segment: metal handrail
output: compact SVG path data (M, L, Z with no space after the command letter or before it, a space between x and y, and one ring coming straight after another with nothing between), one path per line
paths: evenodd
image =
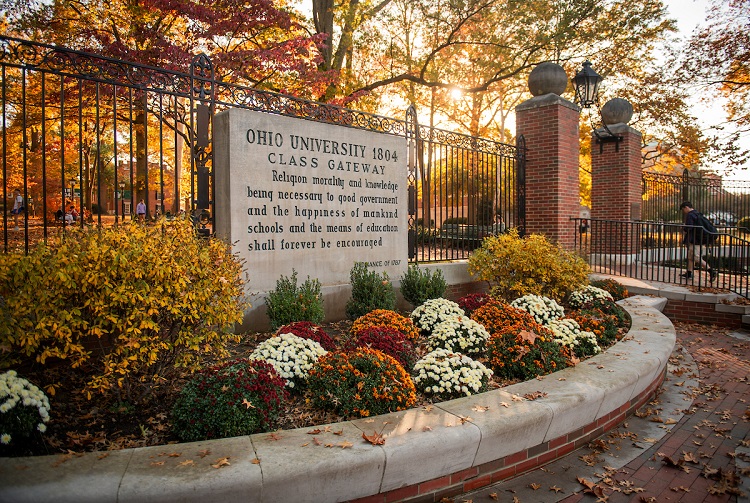
M684 243L685 230L701 228L666 222L571 218L576 230L575 248L587 261L594 272L631 277L638 279L685 285L703 291L713 289L726 290L750 299L750 241L740 234L741 230L719 232L717 241L713 244L697 243L698 253L708 267L697 264L691 278L681 277L687 270L687 248ZM712 268L717 274L712 281L707 269ZM580 225L584 219L588 224L586 230Z

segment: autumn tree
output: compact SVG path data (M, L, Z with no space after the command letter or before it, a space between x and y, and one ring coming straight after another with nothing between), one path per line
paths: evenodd
M690 39L684 50L682 63L678 77L686 85L707 91L702 98L708 103L719 97L724 99L729 132L724 132L721 127L716 134L720 144L719 155L729 165L741 165L750 160L750 152L737 146L737 140L750 131L750 0L713 0L706 25L695 32Z
M315 42L300 26L290 12L260 0L179 1L165 0L115 0L111 2L58 0L28 3L24 0L5 0L5 5L11 24L8 31L28 39L52 42L62 46L171 70L186 72L196 52L201 51L209 55L214 67L214 78L218 81L309 97L319 94L327 85L327 76L318 71L319 56ZM139 198L145 198L154 181L148 174L148 166L158 161L148 155L148 142L154 131L166 128L182 138L172 143L190 145L191 135L188 129L190 112L184 101L176 100L169 111L164 112L161 96L134 86L133 96L117 98L127 100L127 105L120 107L119 124L130 129L134 139L137 171L136 188ZM184 157L182 151L175 151L175 165ZM138 78L147 79L149 71L143 69ZM114 87L103 87L101 91L115 93ZM179 166L174 166L175 177L179 177ZM154 140L162 143L165 138L159 137ZM137 113L127 113L132 106ZM162 147L151 147L151 153Z

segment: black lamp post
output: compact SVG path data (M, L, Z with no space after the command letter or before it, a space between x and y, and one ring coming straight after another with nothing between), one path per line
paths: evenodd
M599 85L603 79L591 66L591 62L587 60L583 64L583 68L576 74L573 80L575 86L576 100L580 107L585 108L589 108L592 104L596 104L598 100L598 91Z
M590 61L586 60L583 64L581 69L572 80L575 87L576 102L582 108L589 108L595 104L598 110L598 98L599 86L603 79L592 67ZM612 132L604 120L602 120L602 125L606 134L601 134L596 128L592 126L592 130L600 146L600 153L603 152L603 143L616 142L616 151L619 151L619 143L623 140L623 136ZM600 109L599 113L601 117Z

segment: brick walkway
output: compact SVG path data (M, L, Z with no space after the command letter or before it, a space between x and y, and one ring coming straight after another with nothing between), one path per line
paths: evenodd
M716 327L676 323L678 347L670 361L669 373L659 396L620 427L567 457L521 477L454 498L455 503L492 501L525 503L536 502L601 502L616 503L631 502L646 503L681 502L685 503L750 501L750 478L742 474L750 474L750 374L750 334Z

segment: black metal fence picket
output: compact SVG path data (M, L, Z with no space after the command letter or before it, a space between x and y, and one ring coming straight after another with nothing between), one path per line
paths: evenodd
M134 215L141 202L147 220L186 213L202 219L209 231L213 220L215 202L212 182L213 156L212 119L217 112L236 107L402 136L410 151L410 159L403 172L410 185L409 238L410 260L422 262L465 258L486 233L502 225L524 227L523 148L419 125L412 109L403 121L215 80L214 65L206 55L197 55L185 73L8 37L0 37L0 99L2 164L0 168L3 251L26 250L34 243L65 232L70 225L114 225ZM13 212L18 189L23 210Z

